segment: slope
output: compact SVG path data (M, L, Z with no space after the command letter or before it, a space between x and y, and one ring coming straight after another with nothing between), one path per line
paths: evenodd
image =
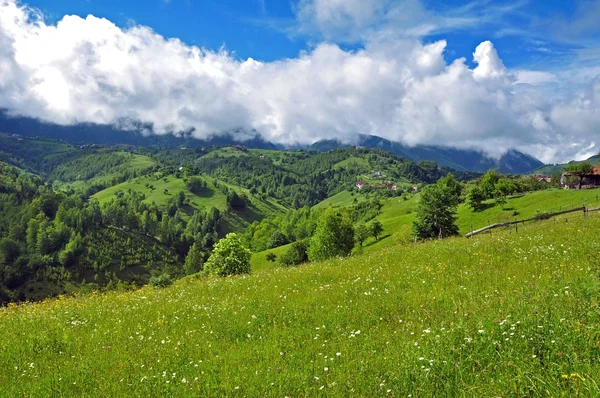
M0 309L0 381L7 396L37 396L53 390L56 395L207 396L456 396L466 394L476 396L597 396L600 390L595 381L600 375L597 353L600 283L595 232L600 228L600 220L595 215L584 224L542 222L517 236L501 233L470 240L460 238L382 250L372 254L289 269L260 272L250 276L208 280L188 278L167 289L146 288L132 293L82 296Z
M498 169L503 173L524 174L544 165L543 163L533 157L511 149L498 159L491 158L481 152L473 150L464 150L447 147L419 145L411 147L376 136L368 135L360 135L357 140L356 145L371 148L376 148L391 152L397 155L416 162L425 161L434 161L441 166L448 167L460 171L484 172L490 169ZM321 151L326 151L350 145L334 140L322 140L313 144L310 149Z
M186 216L191 216L195 210L205 209L215 207L224 213L225 223L222 230L222 235L231 232L241 232L254 221L258 221L265 217L274 217L288 210L272 198L252 195L249 190L206 176L199 177L206 182L207 188L198 193L192 193L186 185L183 175L170 174L166 175L162 172L157 172L152 174L140 177L112 186L93 195L101 204L107 202L116 195L130 190L144 193L146 203L155 203L159 206L165 206L178 192L183 191L188 205L185 209ZM226 195L222 191L223 187L245 194L249 197L250 203L244 210L236 211L227 211Z

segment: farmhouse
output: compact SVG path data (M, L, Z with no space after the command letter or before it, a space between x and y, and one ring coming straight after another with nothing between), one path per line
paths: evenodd
M551 178L547 176L539 175L539 173L536 177L537 181L543 183L551 183Z
M582 181L582 188L591 188L600 187L600 165L594 165L592 173L585 175ZM569 189L576 188L579 183L579 177L567 172L562 174L560 184L565 189Z
M359 182L356 182L356 186L360 191L365 185L365 183L361 181L357 181Z

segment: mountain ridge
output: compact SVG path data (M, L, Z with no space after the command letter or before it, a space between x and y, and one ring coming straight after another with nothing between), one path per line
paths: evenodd
M416 162L423 161L435 161L438 165L452 168L459 171L467 171L484 172L490 169L499 169L502 173L521 174L529 173L538 168L543 167L544 163L533 157L513 149L509 150L498 159L494 159L479 151L473 150L465 150L448 147L437 146L419 145L412 147L380 137L372 135L360 135L355 145L382 149ZM309 149L320 151L328 151L337 147L351 146L351 144L345 144L338 140L320 140L311 145Z
M161 135L144 133L152 126L133 124L135 130L125 130L115 126L86 123L66 126L43 122L33 118L9 115L6 110L0 110L0 132L30 136L38 136L74 142L104 144L122 144L140 146L179 147L191 147L237 145L258 149L305 149L323 152L350 145L335 139L320 140L310 145L293 145L288 147L265 140L257 130L248 131L238 130L212 136L206 139L195 138L190 131ZM480 151L455 149L450 147L419 145L411 147L373 135L359 135L356 145L385 150L413 161L434 161L440 166L452 168L458 171L484 172L490 169L499 169L502 173L525 174L544 166L542 162L531 156L515 150L510 150L498 159L491 158ZM236 138L243 133L247 139L243 141Z

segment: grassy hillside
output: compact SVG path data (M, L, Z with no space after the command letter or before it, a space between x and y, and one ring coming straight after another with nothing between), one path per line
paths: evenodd
M529 174L533 175L540 174L549 176L553 173L564 172L564 167L568 164L550 164L536 169ZM598 164L600 160L600 155L595 155L585 160L585 161L594 164ZM572 161L568 163L580 163L583 161Z
M83 296L0 309L0 380L3 396L75 395L122 396L402 396L598 396L600 320L600 281L597 232L600 218L594 214L587 222L540 222L517 234L505 232L469 240L462 238L385 249L367 255L294 268L258 272L251 276L220 279L186 279L165 290L146 288L132 293Z
M215 207L223 212L227 209L226 198L222 191L214 185L214 178L204 176L200 177L207 182L207 188L200 193L192 193L187 187L183 178L178 178L174 175L168 175L163 177L162 173L155 173L128 181L111 187L97 193L93 196L102 203L107 202L119 192L125 192L130 189L144 193L146 197L145 202L150 203L154 202L160 206L166 205L169 200L180 191L184 192L186 197L190 202L189 215L196 209ZM247 189L231 185L222 181L216 181L221 186L226 186L239 192L246 193L252 202L244 211L233 211L225 214L224 218L226 222L224 233L234 231L243 231L248 225L265 217L274 217L288 210L272 198L263 199L249 193Z

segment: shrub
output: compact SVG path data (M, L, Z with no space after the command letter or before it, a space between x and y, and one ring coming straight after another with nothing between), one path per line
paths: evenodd
M290 243L288 239L282 232L277 230L277 231L273 232L271 236L267 245L267 248L270 249L285 245L285 244Z
M307 241L297 241L292 243L290 247L284 254L279 257L279 263L284 266L291 266L300 264L308 261L308 255L307 253L308 249L308 245Z
M152 277L149 281L149 285L153 287L164 288L170 286L173 282L173 281L169 275L165 273L158 276Z
M250 262L251 252L243 244L239 236L234 233L230 233L225 238L220 240L215 246L212 255L204 266L204 270L207 274L223 276L246 273L250 273Z
M268 253L266 256L266 260L270 262L275 262L277 258L277 256L273 253Z

